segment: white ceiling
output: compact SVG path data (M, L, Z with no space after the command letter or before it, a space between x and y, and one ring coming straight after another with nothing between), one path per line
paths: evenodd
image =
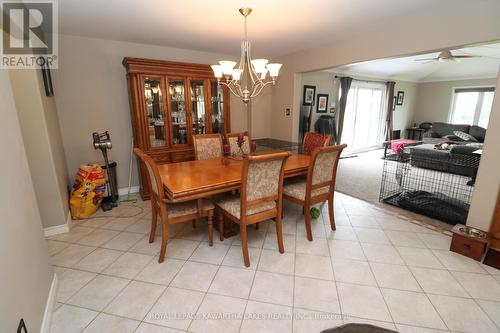
M243 20L237 10L241 7L250 6L255 10L249 18L248 26L254 57L275 57L337 40L349 34L354 34L385 25L392 19L426 12L435 8L451 5L458 6L457 2L466 2L471 0L316 0L312 1L294 0L117 0L59 0L60 33L64 34L117 40L176 47L230 54L239 55L239 43L243 34Z
M391 79L416 82L423 82L481 78L488 78L497 77L500 66L500 43L466 48L451 51L453 55L476 55L482 57L461 59L457 62L423 62L415 61L415 59L436 58L440 52L399 58L377 60L343 66L326 71L342 74L346 74L370 78Z

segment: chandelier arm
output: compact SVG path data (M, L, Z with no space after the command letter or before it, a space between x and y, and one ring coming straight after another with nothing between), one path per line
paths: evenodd
M229 89L232 94L238 97L242 97L243 96L239 94L233 90L232 85L225 82L221 82L223 81L219 82L219 84L221 84L225 86ZM234 87L234 84L233 85Z
M256 86L256 89L254 89L250 97L254 97L258 95L266 86L270 84L274 84L274 81L269 81L264 83L263 84L261 80L262 85Z

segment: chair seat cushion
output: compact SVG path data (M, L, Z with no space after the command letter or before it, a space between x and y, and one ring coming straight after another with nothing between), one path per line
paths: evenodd
M283 193L288 196L301 200L305 200L306 192L306 180L297 180L285 184L284 186ZM313 198L322 194L325 194L329 192L329 186L325 186L312 190L311 197Z
M171 204L167 204L168 217L173 218L198 213L198 205L196 200L192 200L187 202ZM208 200L202 199L202 212L207 210L214 209L214 205Z
M225 195L214 198L214 203L219 207L230 214L239 219L240 217L240 199L239 195ZM276 208L276 201L269 201L262 204L253 206L247 207L247 216L248 216L266 211L271 210Z

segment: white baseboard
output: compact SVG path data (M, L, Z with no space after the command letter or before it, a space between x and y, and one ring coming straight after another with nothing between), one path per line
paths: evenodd
M118 192L119 196L127 195L129 190L128 186L127 188L122 188L118 189ZM130 189L130 193L138 193L140 189L140 187L138 186L132 186Z
M54 275L49 293L45 309L41 327L40 332L41 333L49 333L50 331L53 312L55 304L56 296L58 285L58 278L56 273L54 273Z
M67 233L71 228L72 219L71 218L71 212L68 212L67 221L66 219L66 224L44 228L44 233L45 237L48 237L53 236L58 234Z

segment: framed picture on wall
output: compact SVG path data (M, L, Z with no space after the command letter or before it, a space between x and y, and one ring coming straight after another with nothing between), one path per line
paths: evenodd
M394 95L393 100L392 111L395 111L397 102L397 97L395 96Z
M304 84L303 97L303 104L304 106L308 106L313 105L315 97L315 92L316 88L315 86L305 85Z
M400 106L403 105L404 96L404 92L402 91L398 91L397 96L397 101L396 105Z
M318 94L317 97L317 107L316 112L319 113L325 113L327 112L328 104L328 94Z

